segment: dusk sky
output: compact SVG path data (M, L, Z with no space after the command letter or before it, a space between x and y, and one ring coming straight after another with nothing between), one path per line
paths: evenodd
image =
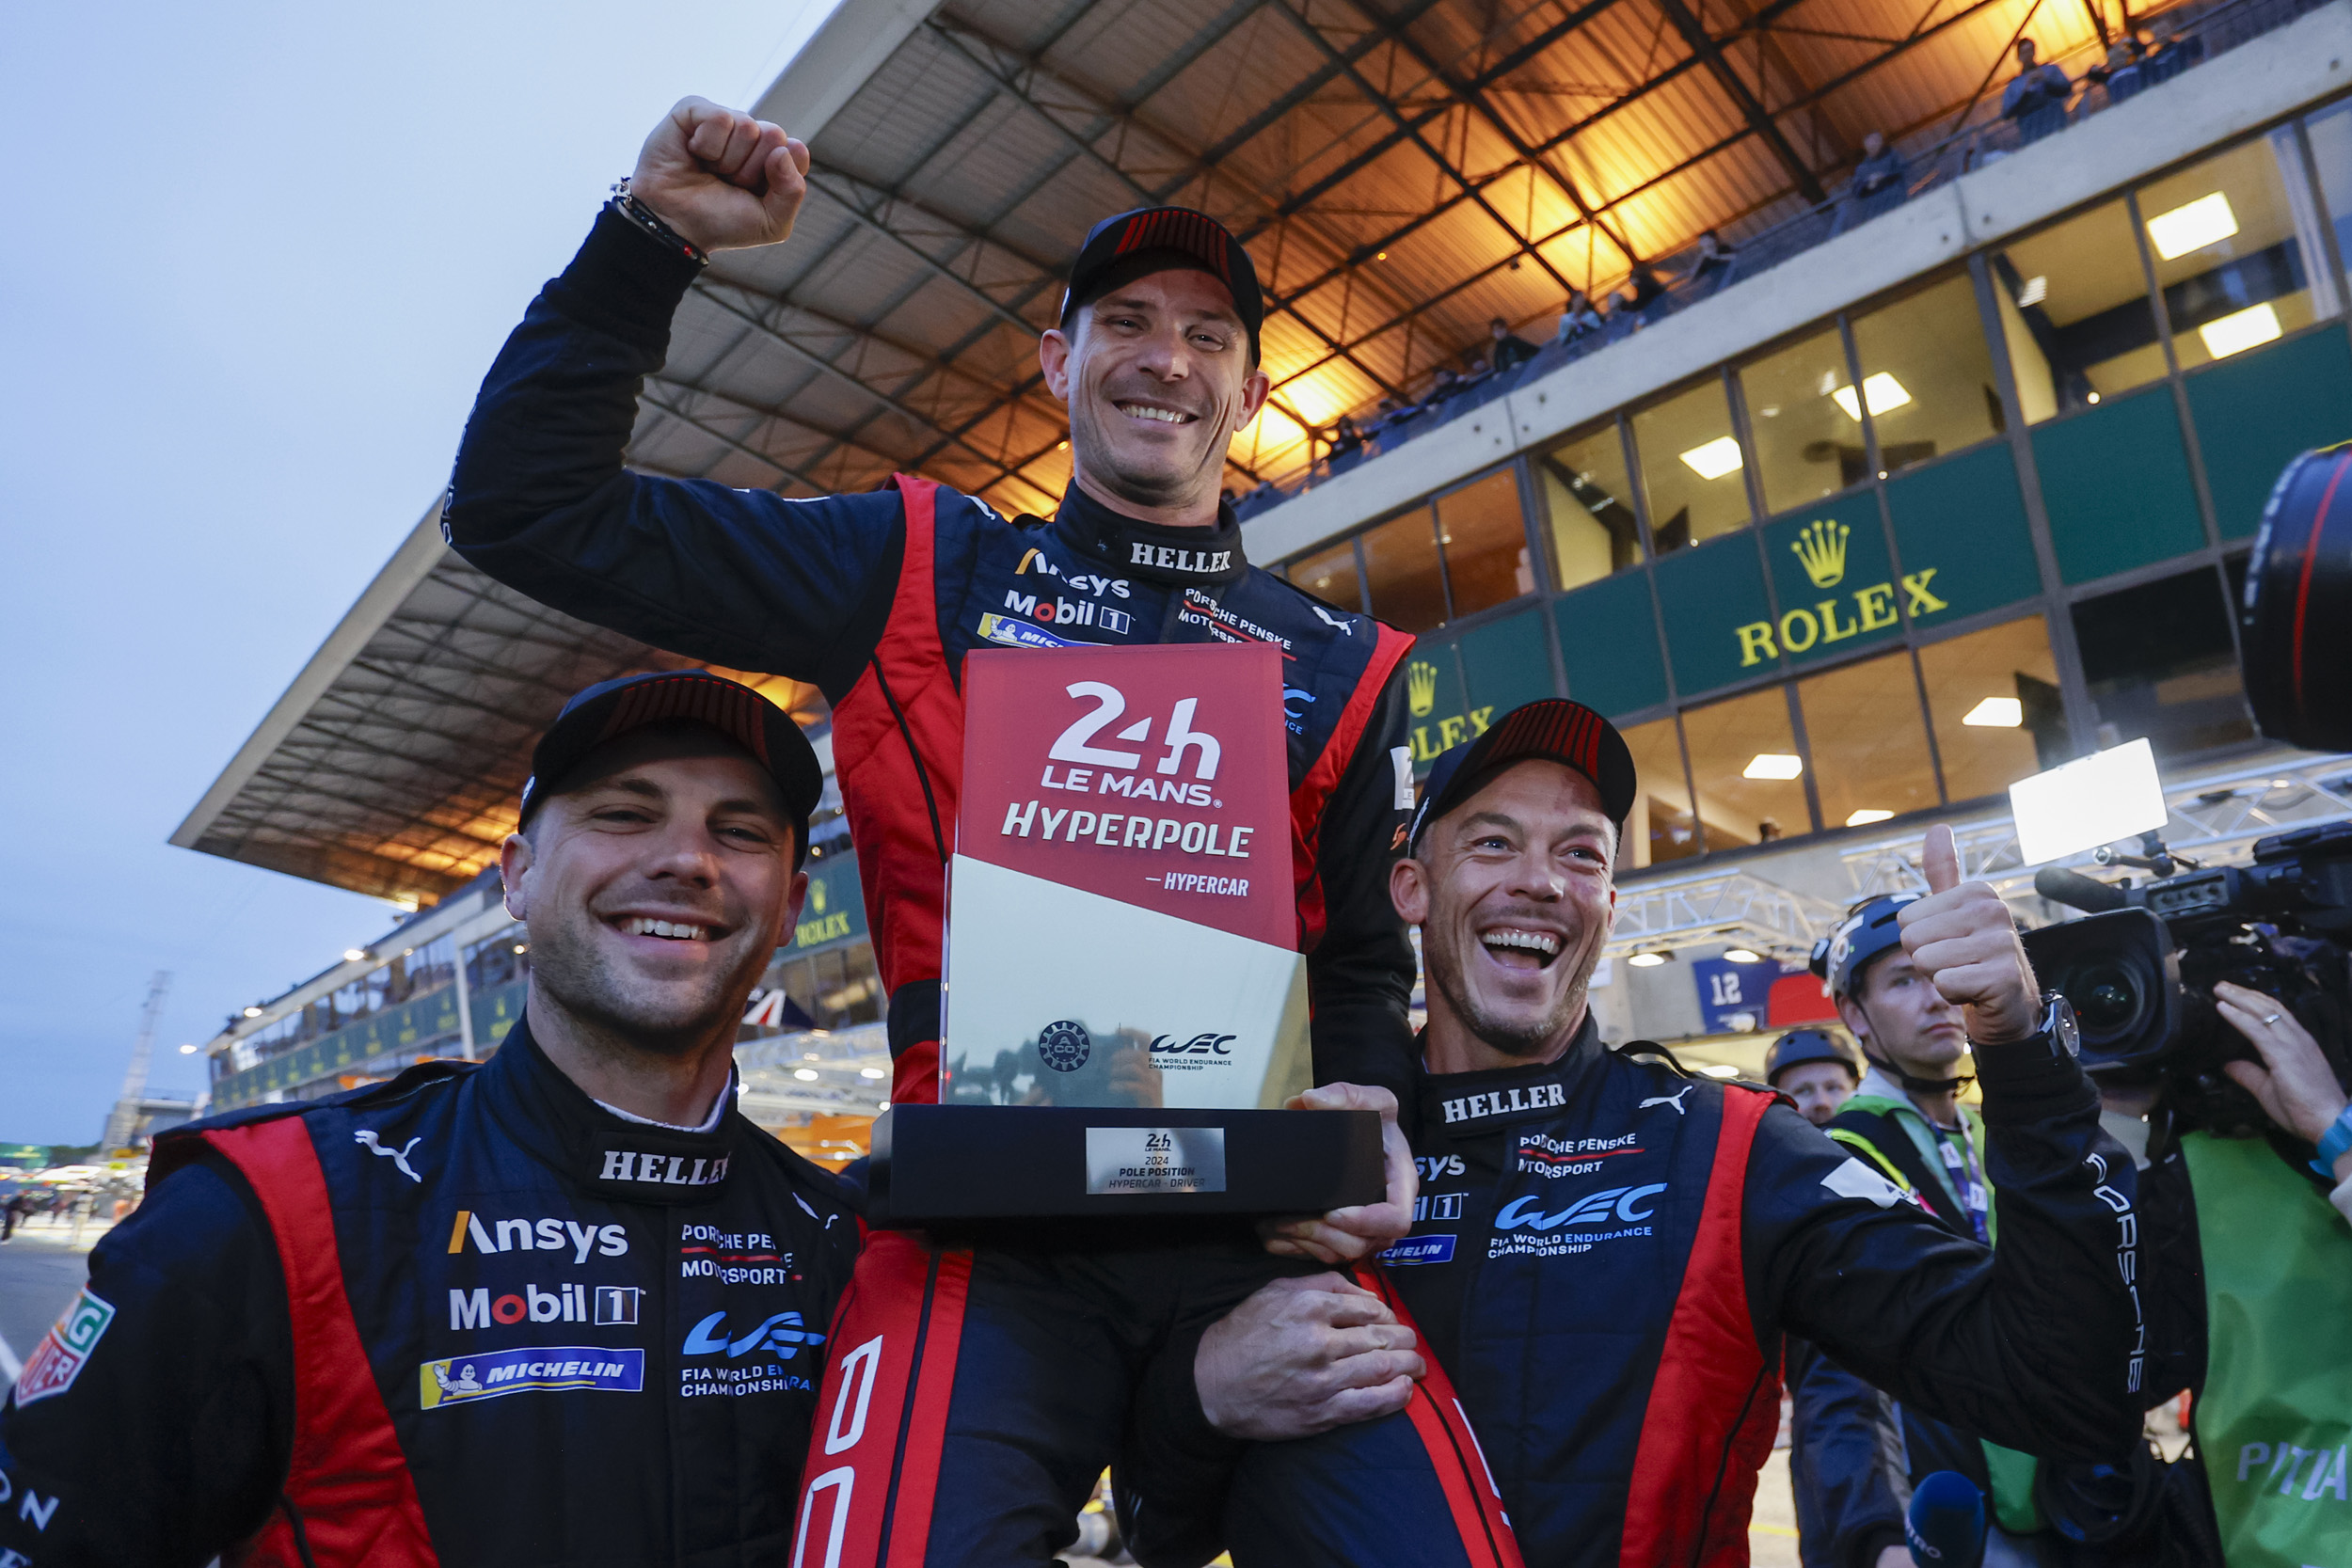
M201 1061L177 1050L388 928L396 911L377 901L167 846L167 839L437 493L477 383L534 291L565 261L656 118L690 91L748 106L831 8L832 0L710 0L686 5L421 1L395 8L88 6L12 8L0 71L12 240L0 257L10 353L0 404L12 437L0 500L0 884L14 890L0 910L0 1142L88 1143L119 1090L151 973L173 971L150 1088L192 1093Z

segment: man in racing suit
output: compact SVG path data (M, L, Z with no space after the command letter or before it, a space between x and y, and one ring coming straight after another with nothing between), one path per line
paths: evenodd
M817 1408L826 1327L857 1255L858 1223L841 1185L735 1111L731 1052L746 998L801 906L806 818L822 786L816 757L791 720L750 689L695 671L611 682L577 696L537 748L520 831L503 848L507 906L528 927L532 966L526 1009L485 1066L423 1063L387 1084L316 1101L262 1106L176 1129L158 1141L146 1201L92 1251L88 1285L28 1359L0 1424L0 1564L193 1564L245 1547L255 1563L417 1568L443 1560L503 1564L784 1564L790 1545L792 1493Z
M1411 799L1400 632L1327 606L1249 564L1219 485L1227 445L1263 404L1268 383L1255 362L1263 302L1248 254L1213 219L1178 208L1124 214L1096 226L1075 261L1060 325L1040 343L1048 388L1070 405L1073 479L1054 518L1007 520L975 499L907 475L866 495L794 499L625 470L640 379L662 364L673 312L712 250L784 240L805 190L807 150L774 127L691 98L671 111L570 265L534 302L491 369L468 426L443 518L452 545L484 571L564 611L701 659L813 681L834 707L834 758L886 987L896 1101L935 1101L945 875L960 795L962 657L977 647L1260 641L1281 648L1293 832L1289 855L1310 986L1315 1081L1405 1090L1410 1083L1411 948L1384 887ZM1251 1236L1164 1245L1148 1234L1109 1249L933 1249L902 1233L873 1237L835 1332L834 1403L848 1399L802 1514L812 1562L1047 1561L1128 1427L1137 1380L1184 1386L1207 1326L1276 1275L1364 1256L1404 1230L1411 1169L1395 1139L1391 1203L1273 1227L1270 1260ZM1422 1561L1496 1559L1486 1502L1453 1507L1432 1471L1396 1492L1396 1511L1438 1531L1358 1528L1370 1551ZM1346 1087L1314 1091L1313 1104L1371 1105L1389 1099ZM1467 1475L1462 1445L1447 1440L1437 1462ZM1396 1377L1385 1408L1404 1407L1412 1382Z
M2072 1013L2040 996L2003 905L1983 883L1960 884L1948 830L1931 830L1924 866L1932 892L1902 911L1902 942L1922 973L1963 1009L1984 1086L1990 1163L2004 1204L1999 1251L1943 1228L1771 1092L1685 1073L1657 1047L1604 1048L1585 1006L1585 985L1613 919L1612 864L1636 784L1627 747L1605 720L1573 703L1550 700L1516 710L1435 765L1393 884L1400 911L1421 927L1430 1001L1415 1151L1425 1179L1412 1235L1388 1251L1382 1287L1406 1303L1434 1359L1451 1372L1529 1564L1742 1563L1755 1478L1776 1432L1780 1337L1800 1333L1880 1386L1980 1434L2040 1452L2105 1459L2128 1450L2139 1431L2132 1162L2099 1130L2099 1102L2071 1054ZM1318 1439L1250 1449L1233 1491L1243 1528L1287 1522L1305 1562L1327 1514L1353 1505Z

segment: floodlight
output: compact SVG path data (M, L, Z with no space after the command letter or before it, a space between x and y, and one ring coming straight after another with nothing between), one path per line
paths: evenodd
M243 1010L243 1016L249 1019L261 1017L264 1009L258 1006L249 1006Z
M1833 400L1848 417L1859 422L1861 406L1865 404L1874 417L1910 404L1914 398L1890 372L1880 372L1865 377L1859 400L1852 387L1839 388L1831 394Z
M1800 777L1803 770L1802 759L1794 755L1772 753L1757 753L1743 769L1742 776L1752 780L1788 781Z
M1741 469L1743 460L1736 439L1730 436L1724 436L1678 454L1680 460L1703 479L1712 480Z
M803 1082L817 1082L819 1076L818 1072L813 1069L805 1068L795 1069L792 1075L795 1079Z
M2022 700L2012 697L1987 697L1971 708L1961 720L1964 726L2015 728L2023 725Z
M354 947L345 950L342 956L345 960L351 962L364 961L369 957L364 949Z
M1667 961L1667 955L1655 951L1640 951L1629 956L1628 961L1631 966L1647 968L1661 965Z
M1876 808L1861 808L1851 813L1844 825L1850 827L1863 826L1890 819L1895 814L1890 810Z
M2037 276L2026 280L2015 296L2015 304L2021 309L2043 303L2047 296L2048 280L2046 276Z
M178 1048L181 1054L194 1054L198 1048L192 1043L184 1043Z
M882 1069L876 1068L866 1068L859 1070L861 1078L868 1080L879 1080L887 1075Z
M2169 261L2213 245L2238 233L2239 225L2224 192L2217 191L2148 219L2146 225L2152 245L2160 260Z
M1740 964L1751 964L1761 961L1759 955L1749 949L1742 947L1733 947L1725 951L1723 956L1726 960Z
M1738 1068L1729 1065L1717 1063L1706 1065L1700 1069L1702 1073L1712 1078L1721 1079L1730 1079L1738 1076Z
M2199 335L2209 355L2217 360L2273 341L2281 336L2282 329L2273 305L2264 302L2203 325L2198 328Z
M2150 742L2143 737L2022 780L2009 787L2022 862L2031 866L2161 828L2169 816Z

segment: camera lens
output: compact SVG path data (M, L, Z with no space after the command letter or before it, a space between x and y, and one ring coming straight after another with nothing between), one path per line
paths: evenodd
M2140 978L2131 968L2106 958L2092 957L2059 973L2055 985L2074 1005L2078 1023L2087 1044L2100 1044L2128 1035L2141 1022L2147 1004Z

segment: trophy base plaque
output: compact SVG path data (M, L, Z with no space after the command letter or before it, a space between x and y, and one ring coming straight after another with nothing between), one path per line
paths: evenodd
M1313 1213L1379 1201L1386 1192L1380 1117L1374 1112L899 1104L882 1113L873 1126L867 1223L886 1229L1013 1219L1235 1218Z

